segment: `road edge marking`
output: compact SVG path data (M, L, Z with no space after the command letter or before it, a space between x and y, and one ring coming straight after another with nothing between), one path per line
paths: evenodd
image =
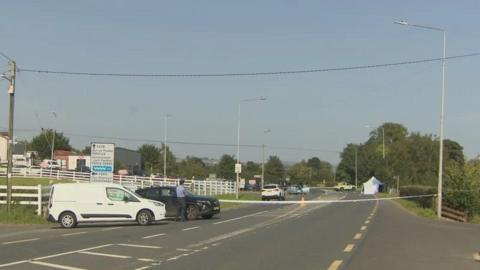
M3 242L2 245L6 245L18 243L29 242L38 240L41 238L33 238L29 239L17 240L15 241Z
M71 270L86 270L88 269L73 267L62 265L50 263L38 261L32 261L28 263L44 266L58 269Z
M187 231L197 229L201 227L199 226L193 226L195 227L191 227L182 229L182 231Z
M105 253L94 252L86 251L82 251L77 253L84 254L98 256L110 257L115 258L128 259L133 257L125 255L120 255Z
M155 249L159 249L163 247L157 246L143 245L131 244L119 243L121 244L116 244L120 246L131 247L144 248Z
M161 234L156 234L143 237L141 238L144 239L149 239L154 237L163 236L166 234L164 233L159 233Z

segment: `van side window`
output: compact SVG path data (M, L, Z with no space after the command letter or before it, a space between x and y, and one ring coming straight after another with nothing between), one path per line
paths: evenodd
M138 202L140 202L135 197L121 189L115 188L106 188L107 198L113 201L123 201L125 197L127 197L129 201Z

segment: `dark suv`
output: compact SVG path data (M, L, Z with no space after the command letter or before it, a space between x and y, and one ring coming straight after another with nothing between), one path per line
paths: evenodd
M213 217L216 214L220 213L220 204L217 198L195 195L187 191L186 202L187 205L186 210L186 218L189 220L193 220L200 216L206 219ZM148 187L146 188L138 189L136 193L145 198L161 202L165 204L166 213L166 217L176 217L177 206L176 187Z

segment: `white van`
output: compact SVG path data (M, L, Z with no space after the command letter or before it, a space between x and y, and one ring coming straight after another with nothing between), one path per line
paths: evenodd
M163 203L142 198L133 192L118 184L102 183L69 183L67 184L56 184L52 186L50 194L48 210L48 220L54 222L59 222L63 228L72 228L81 222L101 222L124 221L136 221L141 225L148 225L154 221L165 219L165 206Z

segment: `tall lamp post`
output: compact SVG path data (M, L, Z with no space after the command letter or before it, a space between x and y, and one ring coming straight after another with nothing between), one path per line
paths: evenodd
M168 114L164 115L164 152L163 163L164 163L163 170L163 174L164 180L165 182L167 178L166 174L167 170L166 171L167 165L167 138L168 118L173 116L171 114Z
M442 207L442 199L443 165L443 151L444 129L444 118L445 96L445 91L446 69L446 31L441 28L429 26L415 24L411 24L405 21L395 21L394 23L404 26L408 26L428 30L437 31L443 33L443 48L442 71L441 98L440 128L439 158L438 184L437 205L437 216L441 219Z
M241 104L247 102L264 101L267 99L264 97L260 97L258 98L253 98L240 100L238 103L237 125L237 160L235 168L236 178L236 199L238 199L239 193L239 176L241 172L240 155L240 130L241 108Z

